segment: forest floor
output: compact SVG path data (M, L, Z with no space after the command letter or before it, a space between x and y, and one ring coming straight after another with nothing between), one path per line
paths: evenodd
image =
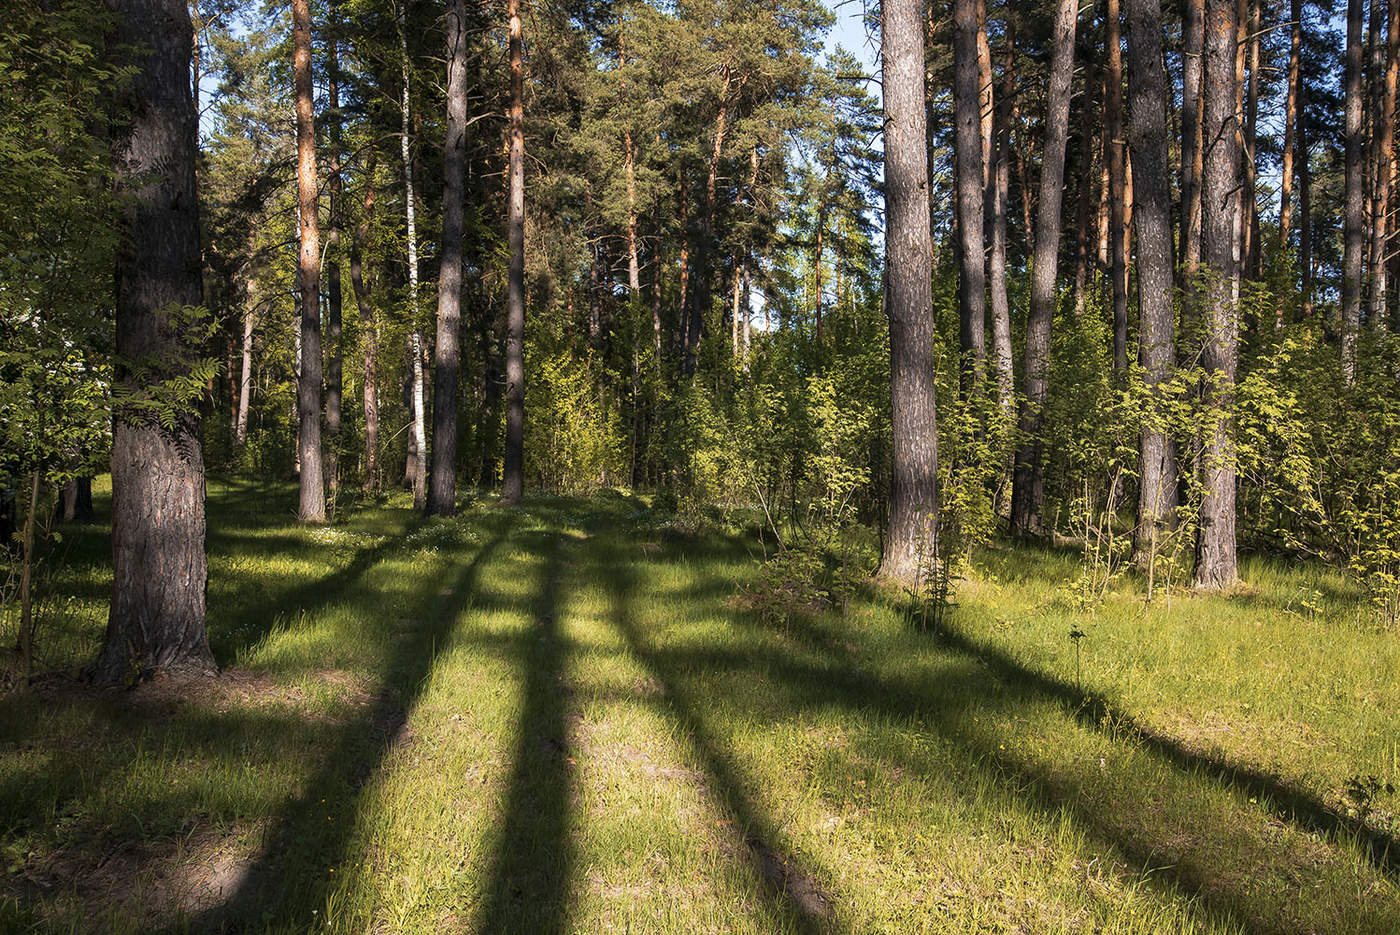
M123 692L97 691L58 675L0 700L0 931L632 932L1400 933L1400 800L1383 786L1400 780L1400 639L1370 625L1344 581L1319 571L1247 562L1248 587L1229 597L1177 594L1144 608L1140 582L1121 578L1091 614L1066 597L1078 557L1054 550L987 549L959 591L959 607L933 633L913 630L890 598L872 592L838 613L796 613L773 625L745 609L761 557L759 541L731 530L689 531L630 496L532 500L514 510L472 502L457 519L423 521L396 498L319 529L295 526L291 488L228 481L210 485L210 629L225 676L206 684L154 681ZM70 528L64 601L50 607L75 625L45 634L53 655L95 646L101 626L106 528Z

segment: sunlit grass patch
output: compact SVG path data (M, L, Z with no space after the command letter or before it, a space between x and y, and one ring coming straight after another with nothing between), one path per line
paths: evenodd
M1245 564L1249 588L1228 596L1176 595L1148 606L1126 578L1090 614L1059 598L1076 567L1066 551L986 552L942 631L916 633L878 592L839 614L796 614L775 625L748 614L730 597L754 578L757 547L729 531L670 530L636 498L540 499L510 510L474 503L453 520L421 520L401 497L308 530L268 503L291 503L291 487L212 487L210 631L226 675L209 686L151 684L121 697L58 689L0 701L0 841L7 870L0 891L0 929L147 931L154 927L293 932L864 932L1369 933L1400 930L1396 866L1376 843L1397 807L1383 786L1396 778L1396 651L1387 635L1356 623L1353 591L1324 572ZM102 586L96 559L71 579ZM1323 595L1304 609L1294 594Z

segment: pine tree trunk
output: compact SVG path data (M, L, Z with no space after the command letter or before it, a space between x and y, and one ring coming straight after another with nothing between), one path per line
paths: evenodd
M134 50L131 123L119 128L115 146L117 186L122 196L121 239L116 259L116 350L119 360L148 360L170 365L163 377L181 377L180 364L201 350L184 346L181 332L165 313L170 306L199 306L202 300L198 205L195 177L197 116L190 87L191 26L185 0L119 0L118 46ZM116 684L156 669L204 675L216 670L206 636L205 480L195 404L180 406L169 429L139 412L118 408L113 417L112 482L113 590L105 638L91 674L98 683ZM149 393L138 372L120 364L114 376L118 385L137 396Z
M1341 357L1343 378L1349 384L1355 380L1358 329L1360 321L1365 216L1363 114L1363 58L1364 0L1348 0L1346 52L1344 76L1345 102L1344 129L1344 163L1343 262L1341 290Z
M297 393L299 472L299 498L298 519L303 522L325 522L326 514L321 438L322 357L320 323L320 301L321 243L317 210L318 188L313 103L311 30L308 0L292 0L293 32L293 72L297 135L297 179L300 239L298 273L301 302L300 330L302 357Z
M362 377L365 455L363 484L364 490L373 490L378 488L378 434L379 422L377 368L378 345L378 329L363 272L363 251L368 248L370 227L374 210L376 159L372 148L365 173L365 191L360 222L357 226L351 245L350 270L351 281L356 300L364 351Z
M1206 376L1203 391L1205 403L1212 412L1201 463L1203 492L1197 547L1196 586L1203 588L1227 588L1237 581L1235 538L1236 502L1233 404L1238 348L1238 221L1240 210L1240 140L1237 116L1236 49L1236 6L1233 0L1207 0L1204 49L1203 140L1206 149L1202 185L1202 260L1205 268L1202 301L1204 340L1202 361Z
M1109 205L1110 277L1112 296L1113 338L1113 367L1120 375L1127 372L1127 250L1129 234L1127 224L1127 171L1123 125L1123 85L1120 0L1107 0L1106 23L1106 39L1107 53L1105 117L1108 147L1106 154L1110 182Z
M426 511L431 515L450 516L455 510L458 427L457 402L459 380L467 110L467 36L465 0L450 0L446 15L447 51L447 110L444 152L444 186L434 374L434 414L431 481Z
M1260 278L1261 268L1257 198L1257 133L1260 59L1261 0L1246 3L1248 7L1247 53L1248 77L1245 87L1243 142L1244 171L1242 197L1242 276L1252 280Z
M985 269L984 244L985 179L983 157L983 135L981 131L978 0L953 0L954 47L955 191L958 216L959 306L960 344L964 394L970 393L985 365Z
M931 279L931 240L928 204L922 3L918 0L884 0L881 40L885 119L886 305L890 327L893 474L889 514L880 573L886 579L909 583L915 581L929 558L937 514L937 434L934 378Z
M1025 399L1021 406L1020 423L1022 441L1018 449L1013 486L1011 525L1013 534L1026 535L1039 530L1043 495L1042 434L1044 409L1048 394L1048 373L1052 323L1057 297L1056 284L1066 152L1074 60L1076 23L1078 8L1076 0L1059 0L1051 39L1052 46L1046 107L1045 135L1031 276L1030 299L1024 359Z
M1400 68L1400 2L1392 0L1388 5L1383 68L1375 128L1372 144L1376 149L1376 182L1373 199L1373 223L1371 237L1372 290L1369 313L1376 329L1384 329L1388 315L1390 286L1387 248L1394 170L1394 127L1397 84L1397 72Z
M717 116L707 174L705 209L702 219L702 227L697 244L694 286L684 349L683 371L687 376L694 373L700 341L704 338L706 317L710 311L712 292L712 259L716 214L716 192L719 166L728 127L729 97L731 77L726 67L724 74L720 108Z
M1014 365L1011 332L1006 253L1007 245L1006 215L1009 193L1012 100L1015 94L1014 78L1015 30L1014 25L1015 9L1013 0L1007 7L1003 60L1003 84L996 111L994 161L991 183L989 187L991 248L988 266L994 366L997 380L999 406L1008 429L1012 424L1015 416Z
M1183 14L1183 65L1181 218L1180 247L1185 290L1194 291L1196 275L1200 265L1202 211L1203 135L1201 94L1203 73L1204 0L1185 0Z
M1174 456L1161 412L1166 402L1157 386L1170 379L1175 365L1174 334L1171 190L1168 173L1167 110L1170 94L1163 56L1163 32L1159 0L1126 0L1129 112L1128 140L1136 173L1135 189L1136 265L1140 320L1139 357L1154 405L1143 417L1140 439L1140 472L1138 522L1135 532L1135 548L1139 563L1151 561L1159 552L1158 535L1171 524L1176 500L1177 475Z
M1279 248L1284 251L1288 250L1292 225L1295 152L1297 147L1297 129L1301 75L1302 22L1302 0L1290 0L1290 51L1287 78L1287 89L1284 119L1285 131L1281 161L1279 224Z
M525 246L522 33L519 0L508 0L510 90L509 107L509 157L508 238L509 254L506 359L506 431L503 476L502 500L508 504L518 503L523 495L523 444L525 391L523 358L525 318Z
M237 416L235 430L236 445L241 448L246 443L249 411L251 399L254 328L253 309L246 309L242 317L241 360L239 390L237 400Z
M325 423L326 430L325 467L326 479L334 504L340 478L340 438L342 423L342 296L339 260L333 258L327 264L327 341L329 345L326 362ZM339 71L336 39L334 33L337 25L336 4L332 2L327 41L328 57L327 92L331 162L327 245L333 250L338 250L340 242L340 212L343 199L341 118L339 96Z

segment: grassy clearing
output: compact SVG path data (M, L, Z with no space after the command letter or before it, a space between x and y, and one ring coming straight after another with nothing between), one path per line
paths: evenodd
M1357 623L1354 595L1328 577L1255 563L1245 570L1252 589L1232 598L1179 596L1146 610L1125 584L1088 616L1060 597L1074 560L1058 552L987 552L941 633L912 633L878 594L854 603L846 616L798 616L772 627L743 612L734 594L754 581L757 545L741 535L683 535L631 497L533 501L515 511L472 505L456 520L423 522L396 501L320 530L294 526L289 489L225 485L211 490L211 635L229 674L211 687L150 684L116 696L56 683L0 700L0 928L24 931L649 932L1015 932L1384 933L1400 931L1400 859L1389 851L1398 803L1383 793L1357 812L1348 779L1396 781L1400 660L1394 637ZM100 528L73 560L74 599L101 602ZM1084 630L1080 686L1068 631Z

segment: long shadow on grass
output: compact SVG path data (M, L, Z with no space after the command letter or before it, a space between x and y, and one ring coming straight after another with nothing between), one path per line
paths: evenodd
M781 919L791 922L800 933L830 932L832 900L822 889L819 880L791 856L780 851L780 838L772 822L764 815L748 790L738 767L721 752L696 705L682 688L667 654L649 648L632 612L632 595L636 587L635 571L622 552L614 530L608 529L597 536L600 559L598 575L611 589L613 623L624 638L626 647L663 688L662 694L667 708L698 755L704 767L716 806L733 820L741 838L741 850L761 884L771 913L770 925Z
M564 571L564 537L555 531L532 534L536 550L546 555L532 609L532 629L520 636L519 661L523 676L521 713L503 820L487 877L485 896L474 930L485 933L521 933L525 935L550 935L564 930L568 915L568 879L573 856L568 837L570 789L572 783L564 676L564 641L559 631L560 587Z
M1392 834L1346 814L1275 776L1216 755L1188 748L1175 739L1136 722L1131 716L1115 708L1106 697L1086 692L1065 681L1027 667L1003 651L976 641L946 624L929 628L930 636L944 646L973 657L1003 681L1057 701L1074 710L1081 725L1127 737L1180 770L1211 776L1225 785L1268 804L1277 818L1290 821L1307 830L1356 840L1368 861L1378 870L1400 880L1400 841Z
M762 673L787 692L792 708L836 707L877 712L896 718L915 717L956 746L979 769L991 770L1001 785L1050 821L1067 808L1086 829L1142 871L1167 864L1177 885L1200 898L1203 909L1231 927L1248 933L1316 931L1318 922L1340 927L1338 919L1303 918L1275 892L1271 911L1254 894L1252 881L1279 880L1320 882L1314 857L1271 840L1266 829L1211 825L1211 815L1197 812L1190 791L1168 783L1156 788L1114 789L1108 776L1077 773L1075 763L1005 747L988 718L1014 719L1027 703L1049 699L1087 730L1108 733L1113 741L1135 744L1166 762L1185 782L1216 781L1240 797L1254 791L1185 757L1169 756L1114 718L1094 717L1106 709L1053 679L1032 671L953 632L939 636L963 663L929 683L872 673L843 642L809 619L793 617L786 632L803 648L792 654L763 649L688 654L688 664L718 671ZM1348 931L1382 931L1395 911L1361 896L1348 906L1358 918ZM1179 857L1169 860L1164 853L1178 849L1172 838L1185 833L1191 842ZM902 757L898 766L916 774L926 770L920 762ZM1096 786L1099 796L1127 811L1096 809ZM983 724L971 718L971 710L982 710ZM973 698L983 707L966 708Z
M797 645L790 650L773 646L771 635L738 649L648 649L632 624L623 599L617 615L629 645L667 687L682 723L693 732L719 784L720 797L741 817L746 803L739 783L705 736L703 720L681 691L694 672L739 684L760 680L772 684L757 720L771 720L786 711L867 711L898 720L913 719L949 742L971 769L991 772L997 786L1052 824L1067 810L1092 838L1111 848L1153 883L1165 874L1180 890L1199 898L1198 910L1229 928L1247 932L1390 931L1397 911L1380 897L1336 889L1333 902L1295 901L1285 894L1327 883L1335 887L1353 863L1344 847L1321 859L1301 835L1277 840L1268 824L1246 818L1256 805L1243 803L1250 794L1270 807L1271 789L1289 790L1272 777L1241 776L1239 769L1211 768L1211 761L1170 740L1143 732L1070 687L949 630L936 635L950 655L933 668L900 666L896 675L874 671L847 640L810 620L794 618L786 633ZM1049 702L1084 731L1102 733L1130 757L1137 748L1168 768L1160 786L1118 786L1118 763L1109 773L1066 752L1007 749L992 723L978 723L973 711L1011 721L1036 702ZM624 598L630 584L625 567L613 560L607 574L625 576L615 584ZM929 768L921 760L899 756L897 765L915 775ZM1230 792L1233 804L1212 799L1210 787ZM911 634L909 649L917 653L918 636ZM668 553L657 560L675 562L679 557ZM1383 873L1390 861L1378 860Z
M248 869L236 890L220 905L195 918L192 928L198 931L240 931L274 925L313 925L335 879L329 869L345 863L358 809L358 792L405 735L407 716L425 686L464 605L470 601L482 569L507 537L506 517L498 513L493 534L462 567L451 587L436 594L423 596L424 617L405 631L390 649L378 695L360 716L332 733L325 747L323 768L308 780L303 794L289 803L275 822L264 854Z
M232 611L243 625L234 627L216 627L211 634L211 647L220 663L228 664L243 650L258 643L275 626L278 619L290 615L313 612L343 597L350 585L403 547L408 537L425 524L426 518L416 513L400 531L370 546L357 550L346 564L319 578L267 592L264 598L251 607L240 607ZM300 541L296 544L315 555L316 544Z

